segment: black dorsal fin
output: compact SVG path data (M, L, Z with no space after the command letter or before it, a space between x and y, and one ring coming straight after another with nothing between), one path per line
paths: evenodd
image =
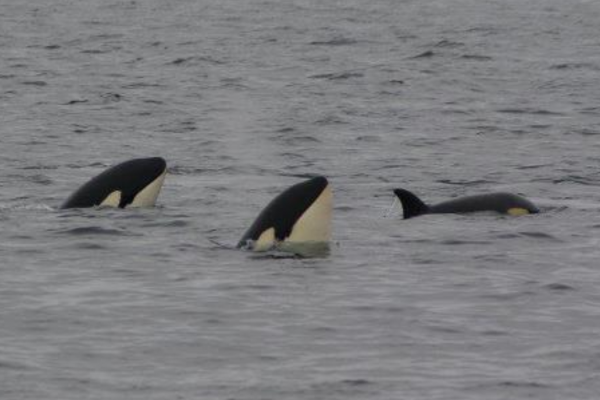
M406 219L420 215L425 214L429 212L429 207L420 199L414 194L407 190L403 189L395 189L394 194L398 197L402 204L403 209L403 213L404 219Z

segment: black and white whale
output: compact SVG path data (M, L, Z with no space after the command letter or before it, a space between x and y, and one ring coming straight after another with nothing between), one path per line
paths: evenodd
M515 194L501 192L461 197L433 205L426 205L419 197L407 190L398 188L393 191L402 204L404 219L406 219L425 214L452 213L465 213L487 211L493 211L514 216L537 213L540 211L532 202L525 198Z
M325 245L329 242L331 234L332 206L332 192L326 177L318 176L292 186L273 199L262 211L254 222L242 237L237 246L239 248L257 251L264 251L276 247L283 250L296 251L293 249L307 245Z
M133 159L113 166L87 182L76 191L61 205L61 209L104 206L124 208L129 207L150 207L154 205L162 187L166 174L166 163L164 159L159 157Z

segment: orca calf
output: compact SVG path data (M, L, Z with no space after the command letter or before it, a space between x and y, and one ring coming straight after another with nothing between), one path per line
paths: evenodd
M530 201L520 196L509 193L492 193L462 197L451 200L430 206L426 204L414 194L407 190L403 189L395 189L394 193L399 199L402 204L404 219L406 219L425 214L448 213L464 213L486 211L494 211L505 214L514 215L523 215L533 213L538 213L539 209Z
M149 207L154 205L161 189L166 173L166 164L165 159L158 157L130 160L111 167L86 183L71 195L62 205L61 209L74 208L81 208L99 206L106 206L123 208L128 207Z
M332 193L326 177L318 176L292 186L273 199L262 211L254 222L242 237L237 246L239 248L257 251L265 251L275 247L280 249L294 251L294 247L314 244L319 245L328 244L331 235Z

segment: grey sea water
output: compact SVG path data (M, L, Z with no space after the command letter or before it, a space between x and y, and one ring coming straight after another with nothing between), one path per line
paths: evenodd
M597 399L600 388L600 18L600 2L547 0L316 1L234 0L115 1L69 0L27 1L1 0L0 15L0 398L5 399L545 399ZM263 206L280 191L314 173L328 176L335 194L334 240L329 257L304 259L229 251L213 243L235 244ZM132 158L157 155L166 158L170 169L157 208L142 210L57 210L57 206L81 184L110 165ZM532 198L543 213L525 217L437 215L403 221L398 211L384 218L396 186L412 190L430 202L491 191L511 191Z

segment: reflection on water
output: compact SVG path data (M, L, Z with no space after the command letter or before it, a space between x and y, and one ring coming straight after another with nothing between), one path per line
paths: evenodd
M305 258L325 258L329 257L331 251L329 242L309 242L297 243L283 242L276 245L275 250L278 251L292 253L300 257Z
M279 242L267 249L259 250L250 250L254 247L250 240L247 247L241 249L241 250L254 252L253 258L326 258L330 256L331 250L329 242L304 242L300 243L288 242Z

